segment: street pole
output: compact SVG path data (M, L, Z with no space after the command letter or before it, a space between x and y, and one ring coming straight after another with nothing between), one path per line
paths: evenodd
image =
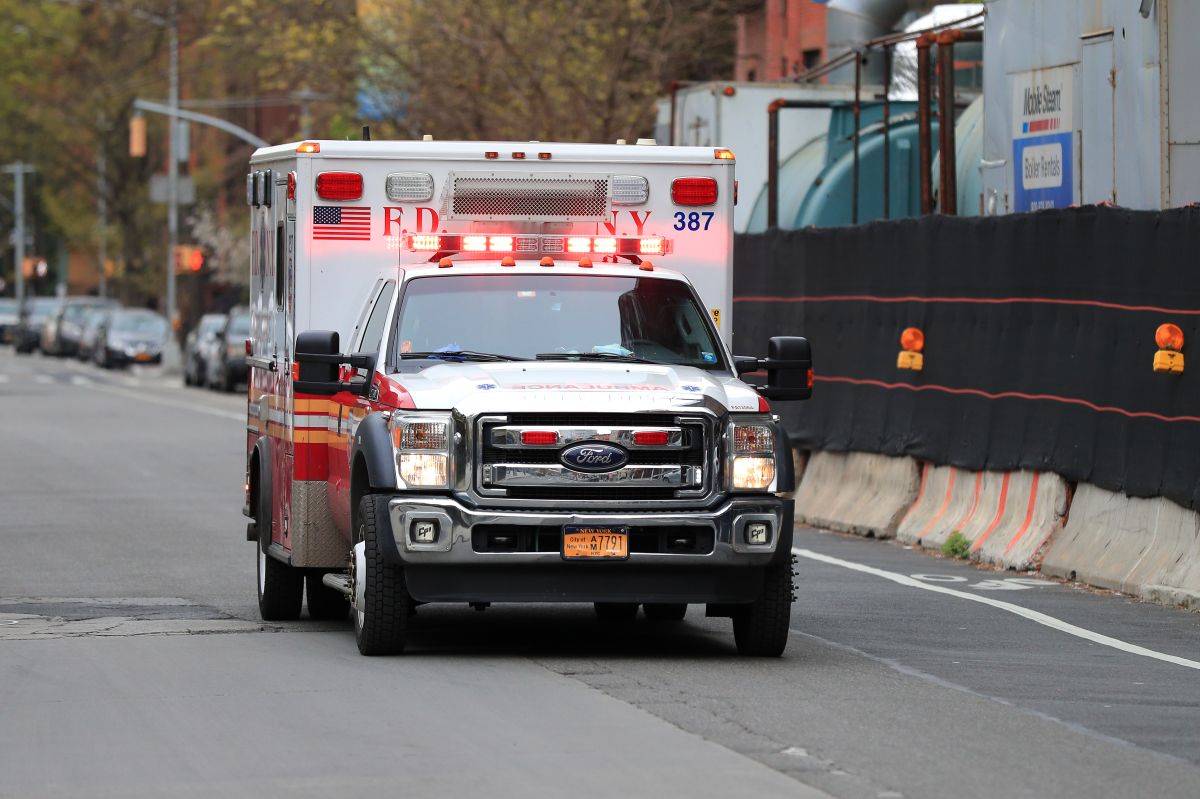
M24 281L23 268L25 256L26 223L25 204L25 188L24 179L25 175L37 171L32 165L20 162L14 162L4 166L0 171L14 175L15 186L14 190L15 242L15 263L14 286L16 299L20 302L24 295Z
M103 136L103 120L98 117L97 124L98 137L97 142L96 165L98 216L98 246L99 276L98 293L100 297L107 297L106 265L107 261L107 227L108 221L107 210L106 159Z
M178 240L178 162L177 158L178 138L178 121L174 113L179 109L178 21L177 0L171 0L168 21L170 37L169 92L169 105L172 112L169 124L168 191L168 250L166 256L167 293L166 302L166 315L174 332L176 323L176 280L174 258Z

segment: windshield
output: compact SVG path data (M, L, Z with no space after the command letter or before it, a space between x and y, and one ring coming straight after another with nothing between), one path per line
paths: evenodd
M68 303L65 307L63 315L64 319L75 322L85 319L90 314L103 306L97 303Z
M59 305L60 301L54 298L32 298L27 301L27 307L30 318L39 319L49 316Z
M225 321L226 317L222 315L209 315L202 318L199 327L198 332L200 336L205 336L214 334L221 328Z
M143 334L148 335L165 335L167 328L166 320L156 315L144 314L121 314L114 318L112 328L114 332Z
M653 277L532 275L447 275L412 280L406 286L394 348L400 359L421 353L452 352L486 353L519 358L603 358L639 360L709 369L721 368L722 358L704 316L686 283ZM477 320L477 324L464 325L462 320Z

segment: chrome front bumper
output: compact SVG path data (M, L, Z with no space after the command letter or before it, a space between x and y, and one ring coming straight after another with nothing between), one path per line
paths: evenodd
M786 501L772 496L729 499L715 510L656 512L545 512L470 509L451 498L396 496L389 501L389 516L398 556L405 564L439 566L564 564L560 551L480 552L475 549L472 532L477 525L525 527L535 527L544 532L558 531L565 526L626 526L640 529L694 527L699 531L712 530L713 550L703 553L631 552L625 564L661 567L732 567L763 566L771 561L784 530ZM772 532L768 544L752 545L745 542L745 528L749 522L768 522ZM435 543L418 543L413 540L413 524L418 521L436 521L439 535Z

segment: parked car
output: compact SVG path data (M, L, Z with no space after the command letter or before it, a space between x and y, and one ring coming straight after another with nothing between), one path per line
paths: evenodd
M245 340L250 336L250 315L246 308L232 310L227 320L205 353L206 367L206 384L211 388L232 392L238 383L247 380L247 367L245 355Z
M15 352L25 354L31 353L39 347L40 343L42 326L45 321L61 303L60 299L52 297L26 297L23 304L18 313L19 319L14 332Z
M226 314L211 313L204 315L186 337L184 348L184 381L186 385L201 385L205 380L207 369L205 356L212 348L213 343L228 318Z
M156 364L161 363L163 348L170 333L170 326L166 318L155 312L144 309L122 309L114 310L102 327L102 331L96 343L93 358L97 364L105 368L124 367L131 363Z
M16 298L0 298L0 344L6 344L12 342L14 335L14 331L18 321L18 304Z
M77 358L83 362L91 359L104 325L113 312L119 305L113 305L99 305L88 308L84 318L78 346L75 353Z
M89 310L98 307L111 307L116 305L115 301L97 297L80 297L67 297L45 321L42 326L40 347L43 353L52 356L68 356L76 353L83 330L83 322Z

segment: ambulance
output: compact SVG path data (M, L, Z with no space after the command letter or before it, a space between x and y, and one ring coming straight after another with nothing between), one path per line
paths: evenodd
M258 606L265 620L318 619L352 619L359 651L369 656L403 651L411 617L425 603L590 603L604 624L678 622L689 610L731 619L739 653L777 657L787 644L792 594L793 475L790 445L768 402L807 399L812 387L811 351L804 337L773 336L765 359L732 355L734 154L723 148L549 143L321 140L266 147L253 154L246 186L252 221L251 296L245 497L248 539L257 543ZM755 388L741 377L765 371L765 385Z

